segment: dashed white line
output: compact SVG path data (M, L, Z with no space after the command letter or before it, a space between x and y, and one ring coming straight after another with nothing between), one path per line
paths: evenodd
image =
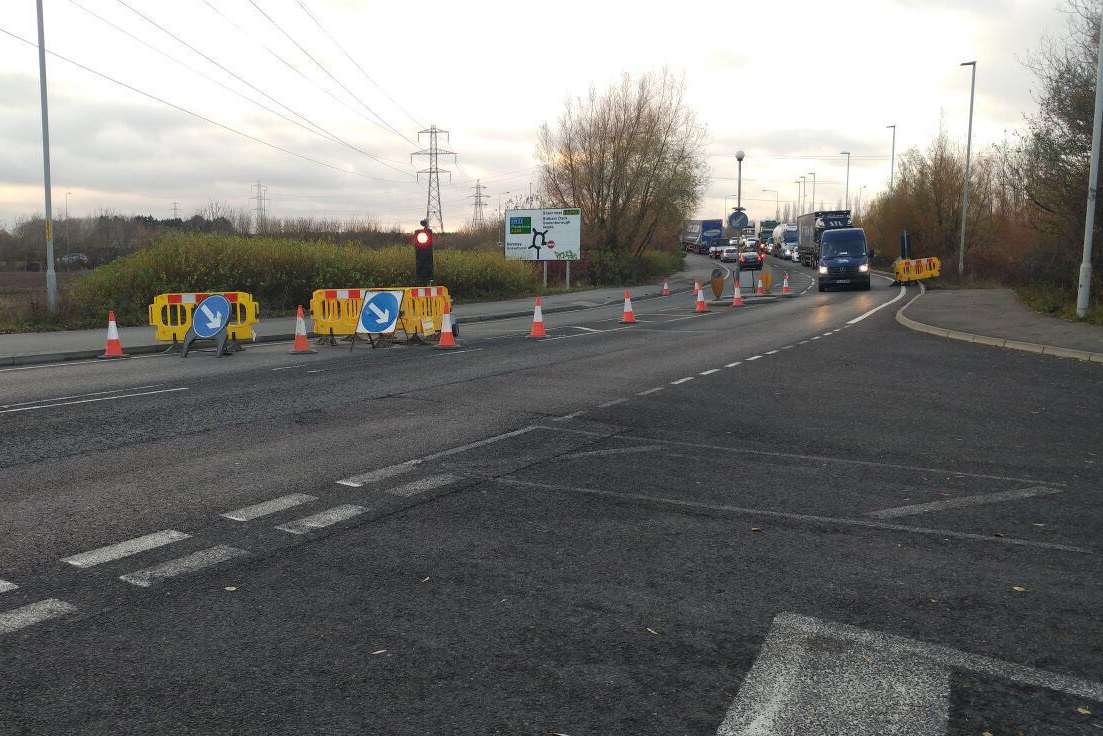
M829 332L822 333L822 336L829 336L833 334L831 331L827 331Z
M627 402L628 400L626 397L617 399L598 404L598 408L607 408L621 404Z
M885 509L866 513L867 516L884 519L980 505L996 503L1059 493L1063 492L1063 489L1044 486L1032 486L1032 487L999 492L944 499L932 502Z
M603 332L603 330L596 329L578 325L571 325L567 327L569 327L572 329L576 329L592 333Z
M795 346L793 345L785 345L787 346L783 346L779 349L784 350L788 350L793 348Z
M468 348L470 349L449 350L445 350L434 353L429 357L444 357L480 351L484 350L484 348Z
M0 593L8 592L12 590L18 589L18 585L9 581L4 580L0 579Z
M725 365L724 367L727 368L733 368L738 366L742 364L742 361L735 361L737 362L730 363Z
M298 493L287 495L221 514L225 518L236 521L243 522L250 521L300 505L311 502L316 501L318 497L310 495Z
M871 316L880 310L902 299L906 294L906 288L902 285L901 285L899 294L894 298L847 322L848 325L853 325Z
M638 396L645 396L653 394L661 391L665 389L665 387L657 387L643 391L637 393Z
M774 355L778 353L780 351L775 349L775 350L768 351L764 354L766 355Z
M349 504L337 506L319 513L276 526L275 528L289 533L301 535L311 531L328 527L355 517L365 512L366 508L358 505Z
M166 393L184 391L188 390L187 386L177 388L165 389L135 393L118 395L64 402L22 407L18 408L0 410L0 414L30 411L82 404L144 396Z
M676 380L671 382L671 385L678 385L694 380L695 376L691 376Z
M561 421L567 421L582 415L587 412L584 410L581 410L565 415L553 418L552 421L560 422Z
M164 530L99 548L61 559L62 561L80 568L90 567L161 547L176 542L189 539L191 535L175 530Z
M366 484L377 482L398 475L412 471L417 465L417 461L407 461L407 462L385 467L370 471L361 474L337 481L338 484L354 487L359 487Z
M315 369L313 370L309 370L305 372L308 374L315 374L324 372L328 372L329 369Z
M763 357L762 355L755 355L753 356L747 357L745 360L748 362L757 360Z
M664 449L661 445L644 445L625 448L615 448L587 451L574 452L561 457L571 459L612 455L641 453L646 452L660 451Z
M218 545L144 569L119 576L122 581L141 587L149 587L159 581L193 573L221 563L248 555L246 550L224 545Z
M46 599L17 608L0 614L0 635L10 633L29 626L76 611L76 607L64 601L57 599Z
M273 368L272 367L271 371L276 372L281 371L288 370L301 367L308 365L307 363L299 363L290 365Z
M50 403L59 402L69 400L97 396L103 396L109 394L117 394L124 391L137 391L148 389L157 388L166 384L156 384L112 390L108 390L83 394L71 395L0 405L0 409L6 409L10 408Z
M807 344L810 341L808 340L802 340L797 343L799 345Z
M817 340L821 339L821 336L817 335L812 337L811 340Z
M404 497L410 497L428 491L447 486L452 484L459 480L459 476L448 474L433 476L415 481L393 488L385 490L387 494Z
M716 368L718 369L712 369L704 371L699 373L699 375L703 376L707 376L718 372L722 369Z

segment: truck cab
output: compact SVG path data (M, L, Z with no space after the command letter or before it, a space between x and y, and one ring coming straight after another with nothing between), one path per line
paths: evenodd
M869 290L871 285L870 278L871 259L873 254L863 229L850 227L824 231L821 236L817 270L818 290L822 292L833 286Z

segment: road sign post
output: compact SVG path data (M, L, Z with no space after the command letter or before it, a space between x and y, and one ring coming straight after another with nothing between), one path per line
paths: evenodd
M358 321L350 343L350 351L352 350L358 337L366 336L372 347L376 348L376 337L382 335L393 335L396 329L400 315L404 292L400 290L385 290L383 291L365 291L363 295L363 303Z
M216 339L216 355L220 357L233 353L227 347L227 329L233 308L229 300L221 294L212 294L203 299L196 307L192 317L192 326L185 338L182 349L182 357L186 358L193 342L200 339Z

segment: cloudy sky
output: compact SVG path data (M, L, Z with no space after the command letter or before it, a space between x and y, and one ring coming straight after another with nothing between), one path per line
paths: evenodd
M63 210L66 192L74 216L110 210L170 217L175 202L185 217L213 201L245 209L258 179L267 187L271 216L369 217L383 224L410 225L424 215L425 187L415 179L418 131L433 124L449 130L458 159L442 189L447 230L471 218L473 182L480 177L490 195L490 209L536 182L535 145L539 124L556 119L567 99L620 78L666 67L687 78L689 102L708 130L712 184L697 215L720 217L736 189L735 150L745 149L743 195L752 218L772 216L776 189L782 201L796 198L798 176L816 171L817 199L832 207L843 196L846 150L852 151L851 198L865 185L865 199L888 185L891 122L898 125L897 153L930 140L941 122L964 141L968 113L969 73L959 62L978 59L975 147L1002 141L1034 110L1030 76L1020 61L1047 35L1059 36L1066 26L1062 0L779 0L751 3L560 0L551 7L537 3L330 0L46 0L46 48L117 81L103 78L51 55L48 60L55 212ZM0 32L0 224L43 210L37 51ZM34 0L1 0L0 30L34 42L36 30Z

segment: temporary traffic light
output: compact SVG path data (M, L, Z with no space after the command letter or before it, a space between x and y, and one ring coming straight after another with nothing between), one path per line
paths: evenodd
M415 263L415 272L417 280L423 285L427 285L432 282L434 269L433 246L433 233L426 220L421 220L422 227L414 231Z
M432 247L432 231L426 228L424 229L419 229L415 231L414 239L415 247L419 249L430 248Z

